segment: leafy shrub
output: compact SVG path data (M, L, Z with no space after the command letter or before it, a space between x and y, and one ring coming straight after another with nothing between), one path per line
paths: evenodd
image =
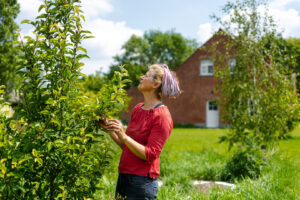
M243 149L239 149L235 151L232 157L227 163L225 167L221 176L221 179L225 181L233 181L234 179L238 179L247 177L252 178L256 178L260 175L263 168L267 163L267 157L264 150L258 148L250 147L252 148Z
M88 56L86 50L80 45L83 39L91 38L90 32L82 29L81 22L84 17L81 13L79 0L45 0L39 9L42 13L33 21L25 20L24 23L29 23L35 27L35 39L27 36L20 43L22 54L19 73L22 78L22 85L19 91L21 102L16 108L13 118L0 117L0 197L5 199L84 199L92 197L105 168L109 164L110 154L110 149L96 123L100 114L115 118L125 106L126 100L126 93L123 87L129 81L124 78L128 72L121 67L121 72L116 73L103 87L97 94L97 99L90 99L78 90L78 84L81 76L85 76L79 72L83 64L80 60Z
M173 128L197 128L197 126L193 124L181 124L177 123L175 124L174 124Z

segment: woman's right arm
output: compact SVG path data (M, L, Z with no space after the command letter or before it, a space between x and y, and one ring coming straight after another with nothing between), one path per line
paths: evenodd
M112 131L108 131L110 135L110 136L118 146L122 149L123 149L124 143L123 141L119 139L116 133Z

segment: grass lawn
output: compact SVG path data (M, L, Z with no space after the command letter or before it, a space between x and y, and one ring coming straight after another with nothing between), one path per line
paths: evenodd
M300 168L300 126L299 126L291 133L292 137L292 138L288 140L281 141L279 145L280 152L287 157L299 168ZM299 172L300 174L300 171Z
M219 180L223 169L231 153L227 151L227 144L218 144L218 140L219 136L226 134L227 129L200 129L178 128L174 129L163 150L160 163L161 173L159 178L163 183L158 192L158 199L176 199L180 200L185 199L251 199L271 200L280 199L300 199L300 183L299 179L300 175L300 139L300 127L298 127L291 133L292 138L280 141L277 153L273 157L269 165L264 168L261 176L257 179L251 179L247 178L234 182L237 187L233 190L229 189L223 190L214 189L204 195L200 193L198 189L192 185L192 180ZM115 152L110 166L106 171L100 184L103 189L97 192L95 199L112 199L114 195L116 181L118 172L117 169L121 151L114 145Z

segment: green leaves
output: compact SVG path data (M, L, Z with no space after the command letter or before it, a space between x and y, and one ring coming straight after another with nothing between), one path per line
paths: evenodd
M89 56L85 54L78 54L76 57L76 59L81 60L79 59L85 58L89 58Z
M29 20L24 20L20 23L22 24L26 24L24 23L29 24L32 22Z
M24 36L24 41L20 42L22 53L19 65L19 71L22 81L19 92L21 101L15 109L15 115L13 119L0 115L0 153L2 162L0 164L0 193L5 195L3 199L53 199L57 198L70 199L76 198L81 199L92 197L103 171L109 160L109 153L108 145L104 145L103 136L94 120L98 109L103 105L95 105L92 99L83 94L79 93L80 78L84 75L79 71L83 64L80 60L88 57L86 49L80 45L84 39L90 37L90 32L82 29L81 21L85 17L79 16L82 12L78 1L69 1L65 3L59 0L45 0L43 5L38 10L42 12L34 21L24 20L23 23L29 23L35 26L35 37ZM110 116L116 116L121 107L117 107L114 102L112 105L108 96L104 107L110 111ZM107 86L117 85L116 92L122 91L119 95L123 97L123 93L121 85L120 73L117 78Z
M5 166L5 162L8 160L4 158L5 159L1 159L0 161L0 165L1 175L0 173L1 178L5 178L4 177L7 171L7 167Z
M85 53L87 53L87 50L84 48L80 46L79 48L78 46L78 50L83 51Z
M31 23L34 27L35 37L24 36L24 41L19 42L22 53L19 62L18 73L22 78L19 92L20 98L19 105L14 108L15 114L12 119L0 114L0 194L2 199L53 199L57 198L70 199L88 199L92 197L104 170L109 162L111 151L106 137L95 122L97 115L102 114L109 117L118 117L128 101L124 87L130 81L126 79L128 72L121 66L119 72L114 74L110 80L101 77L91 78L82 74L79 69L83 66L81 59L88 58L86 49L81 46L83 40L90 37L90 31L82 30L81 20L84 20L79 1L75 1L45 0L43 5L38 9L41 13L34 21L24 20L23 23ZM82 77L89 79L89 86L93 86L96 91L92 94L81 91ZM5 105L1 95L0 100L0 107Z
M231 125L231 134L221 139L228 141L230 145L236 145L247 146L249 139L253 144L270 147L280 138L284 138L297 122L300 114L299 101L296 94L294 92L291 78L291 67L287 67L291 61L280 33L277 32L277 26L268 14L260 15L257 11L260 5L264 5L262 0L244 0L244 1L228 2L223 9L224 14L229 15L229 20L225 21L220 18L214 16L215 20L221 23L223 31L218 32L220 39L219 43L207 49L213 53L212 57L216 70L214 70L216 76L219 80L218 88L221 93L224 120ZM228 64L233 57L236 60L235 65L229 69ZM218 47L220 45L224 46L224 49Z
M47 7L43 4L39 7L38 12L39 12L43 9Z
M20 54L20 48L18 44L19 35L18 30L18 26L15 20L17 16L20 11L19 5L17 1L0 1L1 24L0 41L1 45L0 52L0 85L5 85L6 87L4 97L7 100L11 100L11 92L19 86L19 81L20 77L16 73L18 66L17 66Z
M36 149L33 149L32 152L32 154L34 158L34 162L36 162L40 165L42 166L43 164L43 159L42 161L43 154L39 153Z

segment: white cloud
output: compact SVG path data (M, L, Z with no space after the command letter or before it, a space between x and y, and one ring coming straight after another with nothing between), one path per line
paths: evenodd
M83 61L85 64L82 69L81 72L87 75L92 74L93 74L97 71L106 72L108 72L108 67L111 63L111 59L109 58L105 58L101 59L90 59L88 60L86 59Z
M82 9L86 18L91 18L105 15L106 14L110 13L113 11L113 7L109 0L82 0ZM43 2L43 0L20 0L21 14L27 19L34 19L38 14L38 9Z
M113 7L109 0L83 0L82 3L82 10L84 11L84 15L87 19L90 18L106 15L105 14L111 13L113 11Z
M298 35L297 32L300 28L300 16L298 11L293 8L287 8L289 3L300 3L300 0L276 0L272 2L271 1L269 8L269 14L273 17L275 21L279 26L282 31L283 29L283 36L286 37L300 35L298 31Z
M99 18L94 20L88 21L85 23L84 28L91 31L94 38L86 40L83 45L88 49L88 53L93 61L96 61L95 64L91 64L91 62L85 64L87 65L84 69L85 73L91 74L98 64L98 70L100 66L104 72L108 72L108 65L112 63L113 61L112 57L116 55L121 53L121 48L124 43L134 34L140 36L144 33L140 30L134 29L127 26L125 21L120 22L116 22Z
M270 7L273 8L280 9L286 6L290 3L296 2L300 2L299 0L275 0L271 2L270 3Z
M102 19L98 18L98 19L88 22L84 27L85 29L90 30L95 38L91 39L89 39L84 43L88 46L87 47L95 49L101 48L103 53L102 55L105 56L109 56L113 54L117 53L123 43L133 34L140 36L144 33L143 32L139 30L131 28L126 26L126 22L125 21L117 22Z
M19 1L20 5L21 14L24 18L25 19L31 19L31 20L35 18L38 14L38 10L41 4L42 4L42 0L21 0Z
M200 24L198 27L198 31L197 33L198 37L198 41L202 43L206 42L212 35L213 33L213 29L211 24L209 23L203 23L205 24Z

